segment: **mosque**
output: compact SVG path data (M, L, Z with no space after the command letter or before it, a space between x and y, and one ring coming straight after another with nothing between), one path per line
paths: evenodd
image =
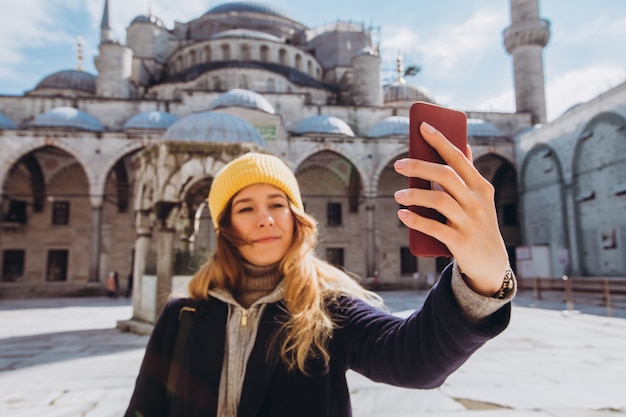
M392 193L408 182L392 170L394 160L408 155L409 107L415 100L437 103L435 94L405 81L400 57L395 81L382 83L379 45L374 44L372 27L342 21L311 28L271 6L257 2L233 2L217 5L199 17L167 27L156 15L136 16L127 27L125 43L113 38L109 18L109 0L104 1L96 75L77 69L53 72L21 96L0 95L0 298L103 293L106 275L117 270L122 291L132 275L135 319L151 322L169 293L180 290L198 265L212 250L216 241L206 201L213 176L225 163L250 150L273 153L285 160L299 180L306 209L320 222L319 256L362 277L365 283L390 288L412 286L439 273L449 259L414 258L408 250L408 230L398 221ZM512 57L516 102L515 113L468 111L468 138L477 168L495 187L499 223L518 275L547 276L626 276L626 164L626 83L617 87L547 123L542 53L550 38L550 23L539 15L539 0L510 0L511 25L503 31L504 48Z

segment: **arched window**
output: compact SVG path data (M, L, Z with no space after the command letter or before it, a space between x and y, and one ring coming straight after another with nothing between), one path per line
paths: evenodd
M222 60L224 61L228 61L231 59L230 52L230 46L227 44L223 44L221 45L222 53Z
M204 49L204 56L203 58L204 62L210 62L212 58L211 49L211 47L209 46L205 46Z
M279 64L285 66L287 66L287 53L285 49L280 49L279 54Z
M295 57L295 66L296 70L301 71L302 71L302 58L300 54L296 54Z
M261 62L265 63L269 62L269 47L266 45L262 45L260 51L260 58Z
M196 63L196 51L193 50L189 52L188 61L188 67L191 67L195 65Z
M307 74L313 77L314 74L313 73L312 63L309 59L309 61L307 61Z
M241 47L241 60L243 61L247 61L251 60L251 57L250 46L246 44L242 44Z

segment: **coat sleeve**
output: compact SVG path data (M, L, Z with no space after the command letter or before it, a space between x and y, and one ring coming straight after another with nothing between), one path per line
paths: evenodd
M168 415L167 392L166 382L175 339L178 326L178 320L177 315L180 308L183 304L183 300L174 300L167 303L162 313L159 317L150 336L136 382L135 388L124 417L164 417Z
M439 386L479 348L506 328L509 322L511 307L509 302L478 325L469 321L464 315L453 294L451 286L451 267L444 272L425 300L423 306L405 319L394 316L369 305L362 301L350 298L342 298L337 309L334 313L337 318L337 327L333 343L337 354L342 357L346 367L354 370L375 381L410 388L434 388Z

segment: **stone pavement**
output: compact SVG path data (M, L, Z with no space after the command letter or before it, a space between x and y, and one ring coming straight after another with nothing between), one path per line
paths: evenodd
M434 390L410 390L374 383L353 372L348 374L355 417L474 416L499 417L575 417L626 416L626 308L613 308L613 317L601 316L603 309L591 301L575 305L578 310L564 313L560 294L537 301L523 293L515 300L511 325L505 332L480 350L439 388ZM0 417L107 417L122 416L130 396L148 337L121 332L115 328L117 321L130 318L132 311L129 300L94 298L58 299L0 300ZM391 309L401 315L408 314L406 309L421 303L425 293L414 291L382 293Z

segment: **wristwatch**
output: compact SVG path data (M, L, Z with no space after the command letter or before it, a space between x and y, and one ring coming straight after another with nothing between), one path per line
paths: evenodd
M501 287L492 297L497 299L501 299L505 298L510 290L513 289L513 271L508 267L504 275L503 282Z

